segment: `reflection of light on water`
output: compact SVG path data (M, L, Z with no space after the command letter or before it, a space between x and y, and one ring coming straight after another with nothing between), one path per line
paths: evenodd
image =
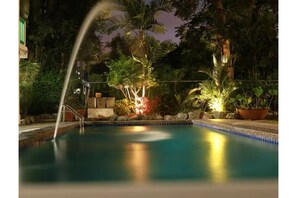
M171 138L171 135L169 133L160 131L145 131L147 132L142 132L137 134L137 136L133 136L135 137L131 139L134 141L141 142L150 142L163 140Z
M147 142L158 141L171 138L171 134L167 132L161 131L150 131L150 128L146 126L128 126L121 129L126 137L129 137L129 140L133 142Z
M228 177L228 173L226 161L225 150L227 140L225 136L221 134L210 132L208 133L207 134L207 139L208 139L210 143L210 147L208 164L211 175L212 180L215 182L222 182L227 181Z
M124 127L122 130L122 131L129 132L140 132L145 131L149 128L145 126L126 126L128 127Z
M126 159L126 163L128 167L131 171L131 173L136 182L143 182L147 180L148 176L148 164L149 158L147 150L146 151L147 145L145 144L138 143L128 144L128 150Z

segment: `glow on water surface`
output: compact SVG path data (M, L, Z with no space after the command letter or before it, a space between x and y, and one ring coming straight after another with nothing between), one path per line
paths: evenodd
M238 179L269 179L278 177L278 148L274 145L233 135L224 134L219 132L195 126L123 126L121 127L108 127L86 128L85 134L80 135L77 128L62 137L57 138L56 142L48 142L21 151L19 161L20 182L26 183L35 182L87 182L94 181L98 182L115 181L142 182L191 180L208 181L216 183L220 183Z

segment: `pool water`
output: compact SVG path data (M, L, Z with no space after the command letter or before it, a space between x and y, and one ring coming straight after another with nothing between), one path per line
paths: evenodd
M48 141L33 147L28 148L20 152L19 161L19 177L21 183L42 182L107 182L112 181L123 182L182 181L192 180L214 182L225 182L238 179L276 179L278 175L278 149L277 145L270 144L220 132L196 126L123 126L121 127L87 127L83 135L79 135L79 129L75 129L63 136L57 138L55 142Z

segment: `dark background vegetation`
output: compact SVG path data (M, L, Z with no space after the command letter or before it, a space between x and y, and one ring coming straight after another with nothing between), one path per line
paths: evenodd
M180 43L175 43L168 41L161 42L151 37L147 37L150 48L150 54L156 78L159 82L159 86L149 90L149 97L153 98L157 97L161 98L160 112L165 113L174 113L180 110L175 96L179 94L184 98L188 90L198 86L198 81L205 80L206 76L197 71L212 67L212 53L218 53L220 47L216 38L218 34L231 40L231 53L237 57L234 65L235 75L234 80L256 83L261 81L274 82L277 87L278 73L278 1L274 0L249 1L243 0L226 0L222 1L225 18L224 23L221 27L216 20L218 13L215 6L218 0L171 0L174 10L174 14L184 20L184 24L177 28L176 36L180 37ZM38 73L27 86L31 86L30 90L21 88L21 95L26 93L31 95L22 114L36 114L56 112L71 51L78 31L87 13L97 1L93 0L21 0L20 5L21 17L27 21L27 46L29 50L29 60L21 60L20 65L38 63L39 67ZM106 52L100 35L95 33L99 27L94 23L88 32L81 47L77 60L86 62L86 68L83 72L86 79L90 81L105 82L108 69L104 63L108 60L118 58L121 54L130 55L129 48L120 34L113 38L109 45L110 50ZM115 96L118 100L122 96L115 90L105 84L95 84L91 87L93 95L97 90L107 96ZM71 88L82 87L74 70ZM72 89L69 91L68 99L81 103L82 97L71 98ZM30 73L30 69L20 71Z

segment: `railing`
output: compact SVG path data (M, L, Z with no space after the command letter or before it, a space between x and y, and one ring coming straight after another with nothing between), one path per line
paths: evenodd
M75 109L68 105L63 105L62 108L63 115L62 120L62 122L65 122L65 115L66 109L67 109L75 115L75 118L76 116L79 120L80 128L80 133L84 133L84 117L75 110Z

